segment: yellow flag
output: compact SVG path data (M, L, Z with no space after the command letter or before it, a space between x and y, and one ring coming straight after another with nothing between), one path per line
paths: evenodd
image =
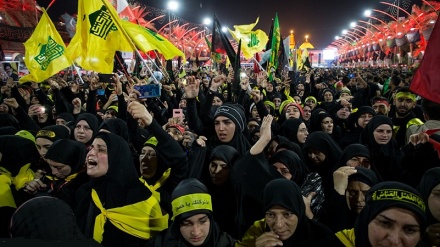
M236 31L242 33L248 33L252 31L252 30L257 24L259 20L259 17L258 17L255 23L244 25L235 25L233 26L235 30Z
M267 34L263 31L258 29L259 30L251 31L255 27L259 20L259 18L257 18L256 22L251 24L243 25L234 25L234 31L228 29L233 38L234 38L238 43L240 39L242 41L241 46L241 51L246 59L250 59L256 53L261 51L265 49L266 43L268 42L268 38Z
M20 78L20 83L31 81L36 82L41 82L63 69L72 65L72 61L65 54L66 47L60 35L44 9L43 10L43 14L32 35L24 44L25 48L25 57L24 61L30 73L30 74Z
M144 52L147 52L152 50L156 50L164 56L167 60L172 59L177 56L183 57L183 60L185 60L185 54L175 46L168 40L159 34L153 31L130 22L123 20L121 22L124 28L137 47Z
M263 31L259 29L258 30L249 32L247 33L242 33L236 30L235 31L229 30L232 36L238 43L240 39L242 40L241 49L243 55L246 59L250 59L256 53L261 51L265 49L266 43L268 42L268 38L267 34Z
M134 51L128 39L120 28L120 18L114 19L118 16L113 6L106 0L79 0L78 7L78 16L76 32L67 49L68 54L78 65L87 70L91 70L103 73L112 73L113 69L113 63L115 51L123 51L130 52Z

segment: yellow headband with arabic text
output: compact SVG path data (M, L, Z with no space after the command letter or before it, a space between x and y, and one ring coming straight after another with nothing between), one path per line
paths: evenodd
M173 211L172 221L177 216L184 213L196 210L207 210L212 211L212 204L211 197L209 194L203 193L196 193L194 194L190 194L182 196L177 198L172 201L172 213Z

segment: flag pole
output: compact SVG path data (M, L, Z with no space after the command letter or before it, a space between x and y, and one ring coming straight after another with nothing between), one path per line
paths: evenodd
M115 25L116 24L118 29L120 29L123 34L127 40L128 40L130 45L135 52L141 59L141 60L147 68L148 72L149 71L153 78L156 84L160 84L157 80L149 67L144 60L133 42L125 30L119 22L120 21L115 21ZM101 0L105 7L109 8L108 4L110 7L115 8L106 0ZM119 16L114 16L114 15L113 11L109 11L110 15L116 20L120 20Z
M255 58L253 55L252 58L258 65L260 69L266 72L267 72Z

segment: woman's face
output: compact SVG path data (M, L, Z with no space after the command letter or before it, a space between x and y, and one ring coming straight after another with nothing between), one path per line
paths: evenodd
M324 93L323 98L324 96L324 101L327 102L332 102L333 100L333 95L332 93L327 91L327 92Z
M47 162L51 168L52 174L53 175L60 179L64 179L65 178L71 174L71 167L62 163L57 162L48 159Z
M199 246L203 244L208 236L210 231L210 221L209 217L205 214L197 214L187 218L180 223L180 232L182 236L190 245L195 246Z
M308 130L307 132L307 128L305 124L306 123L301 123L299 126L297 133L297 139L300 144L306 143L304 142L306 141L308 134L309 136Z
M312 162L315 165L319 165L325 161L326 155L323 153L317 150L310 148L309 148L307 152L308 156L308 157Z
M219 97L215 96L214 97L212 105L217 106L221 106L223 103Z
M381 124L383 125L380 125L374 130L373 135L375 140L377 144L384 145L388 143L391 140L392 136L392 129L390 125L386 124Z
M222 160L218 159L214 159L210 162L209 167L209 171L213 184L218 185L222 185L226 183L228 181L229 177L230 168L227 163Z
M391 246L415 247L421 238L420 225L414 213L406 209L394 207L385 210L378 214L368 225L368 235L369 241L372 247Z
M286 119L295 118L295 119L299 119L301 115L300 112L300 111L296 106L292 105L287 107L285 115Z
M277 235L278 235L280 240L285 240L291 237L294 233L297 227L298 223L298 217L292 212L280 206L274 206L268 210L265 214L265 219L267 224L271 230Z
M75 127L74 132L74 134L75 140L84 143L86 143L90 141L93 135L93 131L90 127L88 123L84 120L80 120Z
M152 147L148 146L144 146L141 151L141 154L139 155L140 167L140 172L142 176L142 177L147 179L152 177L156 174L157 168L157 157L156 152Z
M90 147L90 151L88 153L86 157L86 161L87 173L90 177L95 178L97 178L105 175L108 171L108 163L107 146L103 139L97 138L96 138Z
M273 92L273 90L274 88L272 83L267 83L266 90L268 92Z
M303 120L308 121L310 119L311 115L312 108L308 105L305 105L303 109L304 114L303 119Z
M218 138L221 142L226 143L230 142L233 138L235 134L235 131L236 127L234 122L230 119L226 117L222 116L218 116L215 120L214 125L215 123L215 130Z
M328 134L332 134L333 130L333 119L329 117L324 118L321 122L321 129Z
M279 98L275 98L271 101L275 104L275 109L278 110L281 104L281 99Z
M350 109L346 107L343 107L337 111L336 114L338 118L343 119L347 119L351 113Z
M365 196L367 192L370 188L370 186L362 182L353 180L349 182L346 191L346 198L347 204L350 210L351 210L357 214L359 214L365 205Z
M433 188L428 198L428 206L430 211L434 218L438 221L440 221L440 184L439 184Z
M259 121L261 121L261 118L260 117L256 106L255 105L252 109L251 114L252 118L254 118L258 120Z
M301 104L302 102L301 97L299 96L295 96L293 97L294 99L297 104Z
M368 123L373 117L374 116L370 113L364 113L360 115L358 119L358 126L362 128L366 128L365 127Z
M292 173L291 175L289 168L288 170L287 166L282 163L278 162L275 163L271 165L284 177L289 180L292 178Z
M346 162L346 164L347 166L354 167L360 166L365 168L370 169L370 161L367 157L359 156L355 156L351 158Z
M45 161L45 155L50 147L53 143L53 142L47 139L43 138L37 138L35 142L36 146L37 149L40 155L40 157L44 159Z

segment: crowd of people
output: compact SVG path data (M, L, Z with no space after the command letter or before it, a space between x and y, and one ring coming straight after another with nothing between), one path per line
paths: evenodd
M222 71L196 66L184 75L177 70L169 74L157 71L140 76L115 74L105 83L97 72L79 76L68 73L52 77L42 83L29 82L18 85L11 77L2 83L0 112L0 238L7 239L66 241L84 240L91 245L119 246L351 246L440 246L440 174L439 159L440 104L420 97L409 89L413 72L400 68L319 68L298 72L284 72L270 81L267 73L244 68L238 82L232 68ZM134 86L150 83L160 79L161 97L144 98Z

